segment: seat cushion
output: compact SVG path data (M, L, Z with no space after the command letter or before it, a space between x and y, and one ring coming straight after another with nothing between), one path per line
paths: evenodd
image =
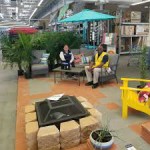
M48 65L46 64L33 64L31 68L33 70L31 71L40 70L48 70Z
M46 50L33 50L32 53L33 57L32 62L33 64L37 64L40 63L41 60L40 59L45 51Z

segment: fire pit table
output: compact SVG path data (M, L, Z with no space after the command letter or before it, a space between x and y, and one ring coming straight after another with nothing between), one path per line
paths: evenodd
M88 115L89 115L88 111L86 110L76 98L77 97L71 96L69 96L65 95L57 101L46 100L41 102L37 102L36 105L36 109L38 120L39 126L42 127L42 126L55 125L59 128L60 123L63 122L74 119L78 121L79 119Z

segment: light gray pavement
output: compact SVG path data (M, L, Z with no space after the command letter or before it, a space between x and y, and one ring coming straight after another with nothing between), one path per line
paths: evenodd
M1 57L1 50L0 53L0 150L15 150L15 144L14 146L15 138L15 134L16 116L16 108L17 90L17 79L16 70L7 69L3 70L3 65Z

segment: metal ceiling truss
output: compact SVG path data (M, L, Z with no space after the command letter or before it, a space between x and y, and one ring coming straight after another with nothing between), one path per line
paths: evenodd
M25 20L29 20L29 18L35 8L39 7L37 6L41 0L0 0L0 21L5 21L12 20L21 21L27 19Z
M0 0L0 22L6 20L10 20L23 21L36 20L40 19L39 20L59 10L63 5L72 3L73 2L82 2L86 0ZM119 0L109 0L109 2L119 2ZM141 1L139 0L123 0L120 2L125 1Z
M31 20L34 19L40 19L46 17L48 15L49 15L54 12L58 10L66 4L67 4L77 1L75 0L44 0L47 1L46 3L42 5L42 7L37 10L37 11L33 16Z

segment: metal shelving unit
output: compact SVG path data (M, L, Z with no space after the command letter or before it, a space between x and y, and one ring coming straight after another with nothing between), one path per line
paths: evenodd
M135 34L135 33L132 35L125 35L121 34L121 30L122 26L134 26L135 29L134 30L137 28L137 25L149 25L149 23L142 23L138 22L140 23L125 22L121 22L120 25L120 31L119 40L120 40L119 44L120 54L129 54L133 52L134 54L135 52L136 47L139 47L140 45L142 46L147 39L148 35L149 34ZM123 39L124 41L128 40L129 43L128 48L129 49L124 49L122 52L122 43ZM135 41L138 41L137 45L136 43L135 45ZM126 45L127 48L127 44L123 44ZM137 51L136 52L137 54Z

